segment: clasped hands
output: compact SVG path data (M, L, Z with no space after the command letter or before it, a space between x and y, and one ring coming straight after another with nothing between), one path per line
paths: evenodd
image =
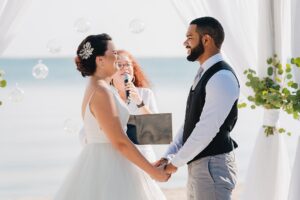
M153 166L159 169L164 171L165 174L166 172L168 178L161 182L165 182L168 181L172 174L176 172L177 171L177 167L173 165L173 164L168 161L168 159L162 158L161 159L157 161L154 164L153 162Z

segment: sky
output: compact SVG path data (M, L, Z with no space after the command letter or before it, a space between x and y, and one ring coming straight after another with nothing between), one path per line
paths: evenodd
M67 57L74 56L78 45L86 36L92 34L107 33L111 35L117 48L128 50L138 57L161 57L186 56L186 51L183 45L187 28L180 19L172 5L170 0L71 0L32 0L20 22L20 25L14 39L1 57ZM80 33L75 30L74 24L79 18L83 18L91 24L91 28L88 32ZM133 33L130 29L130 24L136 18L145 24L144 30L139 33ZM51 53L47 48L48 41L57 41L49 44L57 43L61 50L57 53Z

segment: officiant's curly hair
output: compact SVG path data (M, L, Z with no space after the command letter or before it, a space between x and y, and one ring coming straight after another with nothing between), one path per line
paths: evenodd
M197 25L197 32L198 32L200 37L206 34L213 38L216 47L220 49L224 40L225 36L224 30L220 22L216 19L212 17L202 17L192 20L190 23L190 25L195 24L193 25Z
M77 66L77 70L80 71L83 77L87 76L91 76L95 73L96 69L96 61L95 61L97 56L103 56L107 50L108 42L109 41L113 40L112 39L108 34L104 33L96 35L90 35L85 38L80 44L77 49L75 60L76 66Z
M118 55L123 55L129 58L132 64L133 70L133 74L134 78L133 83L136 87L148 88L150 87L150 83L148 79L142 69L142 68L135 58L129 52L125 50L118 50Z

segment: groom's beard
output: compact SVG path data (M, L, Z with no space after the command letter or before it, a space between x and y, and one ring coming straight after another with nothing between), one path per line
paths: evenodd
M191 50L190 54L187 56L187 60L189 61L193 61L192 62L198 59L200 55L201 56L204 52L204 45L200 42L199 41L199 45L196 47L192 49Z

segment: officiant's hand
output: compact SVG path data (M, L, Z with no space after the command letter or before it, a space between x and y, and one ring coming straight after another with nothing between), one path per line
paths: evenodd
M136 87L135 86L132 82L130 82L126 84L125 89L128 90L129 90L129 97L132 102L138 105L140 105L142 101L142 99L139 94Z
M170 163L166 165L165 170L166 173L171 174L175 173L177 171L177 167L175 166L171 163Z

